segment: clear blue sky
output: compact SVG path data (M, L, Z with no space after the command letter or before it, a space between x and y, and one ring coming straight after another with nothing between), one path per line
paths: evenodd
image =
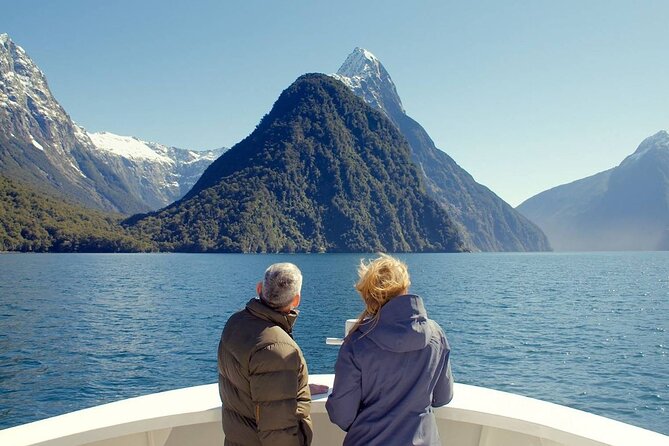
M185 148L208 148L231 146L250 133L284 88L305 72L334 73L356 45L369 49L380 59L393 78L408 114L422 124L438 145L482 183L513 205L543 190L613 167L634 151L643 138L669 127L669 1L426 1L314 0L266 1L69 1L0 0L0 32L5 32L33 58L47 76L52 91L74 120L91 131L108 131Z

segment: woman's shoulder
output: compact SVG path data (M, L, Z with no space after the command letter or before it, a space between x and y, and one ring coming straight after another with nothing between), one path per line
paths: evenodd
M433 319L427 318L427 321L433 329L435 329L443 333L444 333L444 331L440 324Z
M368 353L370 349L376 348L376 345L371 339L368 332L358 327L353 331L348 334L345 338L342 347L348 350L355 355L363 352Z
M352 331L344 338L344 342L343 345L349 346L349 347L356 343L358 343L365 333L363 331L359 326Z
M446 334L442 327L435 321L431 319L428 319L428 324L430 324L430 327L432 331L434 337L440 338L442 343L448 348L449 345L448 342Z

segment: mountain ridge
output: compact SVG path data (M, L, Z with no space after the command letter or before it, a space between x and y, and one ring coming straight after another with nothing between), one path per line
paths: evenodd
M104 178L104 174L89 163L90 156L85 147L87 141L79 139L79 132L69 116L52 95L45 76L21 47L17 45L5 34L0 41L0 130L0 173L41 186L53 192L71 197L89 206L109 210L118 210L123 206L133 211L142 207L130 198L122 203L116 199L121 197L124 191L111 182L98 187L91 178Z
M160 208L181 197L192 185L214 155L218 155L225 149L218 149L200 154L175 148L164 151L174 162L149 164L147 160L142 161L96 146L88 132L74 122L52 94L45 75L20 46L14 43L6 33L0 36L0 174L33 185L46 192L74 200L90 208L129 214ZM192 160L188 166L185 159L189 156L203 161ZM155 143L153 148L167 147Z
M183 197L193 186L207 166L228 149L224 148L198 151L183 149L143 140L137 137L123 136L107 132L87 133L95 149L93 155L101 163L113 166L116 173L135 195L152 210L160 209Z
M660 131L642 141L634 152L623 160L618 166L585 178L544 191L530 198L518 206L518 210L542 227L557 250L583 251L588 250L669 250L669 134L665 131Z
M483 251L545 251L551 249L547 238L536 225L515 210L488 188L478 183L447 154L438 148L422 126L406 114L393 81L379 59L367 50L358 47L348 56L337 73L331 76L342 81L358 96L390 118L409 142L413 160L421 168L429 194L441 204L464 231L469 242L476 248Z

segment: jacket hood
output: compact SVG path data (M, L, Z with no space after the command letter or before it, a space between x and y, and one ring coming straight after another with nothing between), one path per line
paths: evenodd
M360 325L360 329L365 337L369 338L382 349L395 352L405 352L423 349L427 346L432 336L432 324L428 323L427 314L422 299L416 295L402 295L389 300L379 311L379 317L377 325L372 323Z
M288 334L292 334L292 330L299 313L295 308L288 313L282 313L266 305L258 298L253 298L246 304L246 310L257 317L275 323L285 330Z

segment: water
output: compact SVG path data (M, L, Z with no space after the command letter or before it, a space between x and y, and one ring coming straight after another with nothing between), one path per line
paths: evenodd
M210 255L166 254L102 255L70 254L23 255L0 255L0 429L124 398L216 381L216 349L221 330L228 316L244 306L267 265L277 261L294 261L304 272L302 312L295 328L296 339L302 346L312 373L332 373L338 348L324 345L325 337L342 335L344 319L356 316L363 307L352 287L361 255ZM400 256L409 264L414 291L424 297L429 314L445 328L452 347L453 371L457 381L526 395L584 410L669 434L669 253L600 253L594 254L418 254Z

